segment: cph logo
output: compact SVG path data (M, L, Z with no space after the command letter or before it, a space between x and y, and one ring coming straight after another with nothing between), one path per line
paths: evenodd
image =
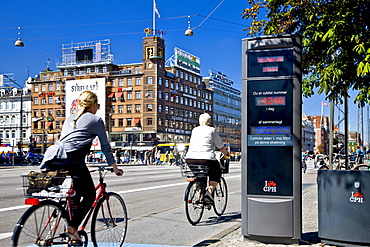
M273 181L265 181L265 186L263 187L263 191L266 192L275 192L276 194L277 190L277 186L275 182Z
M351 192L352 195L351 196L349 199L350 202L353 203L363 203L364 197L363 199L363 195L359 192Z

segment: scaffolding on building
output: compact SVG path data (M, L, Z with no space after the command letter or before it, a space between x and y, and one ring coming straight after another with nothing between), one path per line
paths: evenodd
M82 42L76 43L72 42L69 44L62 44L62 54L61 61L57 62L57 68L75 67L79 66L95 64L112 64L114 61L114 57L111 53L110 42L109 38L104 40Z

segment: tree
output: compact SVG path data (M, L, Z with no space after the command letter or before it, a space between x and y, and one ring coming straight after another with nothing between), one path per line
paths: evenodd
M324 93L330 99L341 102L341 96L348 96L348 89L359 90L354 101L362 105L370 102L370 1L366 0L248 0L251 8L244 9L243 18L251 20L251 26L245 30L249 36L263 35L296 34L302 36L302 55L303 89L304 96L308 97L314 95L314 88L318 88L318 94Z

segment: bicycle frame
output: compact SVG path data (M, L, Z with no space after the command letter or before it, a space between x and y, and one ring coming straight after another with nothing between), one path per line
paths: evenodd
M94 202L84 220L82 226L81 224L80 230L84 230L85 229L87 224L90 219L91 216L95 209L97 204L101 197L105 196L106 198L107 199L106 185L103 180L102 172L99 167L98 172L99 170L99 182L95 187L95 191L97 191L98 192ZM69 203L68 207L69 209L73 208L71 206L72 198L68 198ZM67 210L70 214L70 220L72 219L71 210ZM112 217L111 212L109 212L110 217ZM109 205L109 201L107 200L108 201L108 205Z

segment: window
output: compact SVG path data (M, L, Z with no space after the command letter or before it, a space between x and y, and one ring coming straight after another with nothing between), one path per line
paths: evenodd
M60 121L56 121L56 129L60 129L61 128L61 124Z
M35 97L34 100L34 105L38 105L38 97Z
M112 79L111 82L111 86L114 87L115 85L115 79Z
M174 89L179 90L179 83L176 83L176 88Z
M151 118L147 118L147 125L153 125L153 119Z
M87 74L90 74L91 72L91 68L89 66L86 70Z
M119 81L118 86L122 87L124 85L123 78L120 78Z
M158 97L159 99L163 99L163 92L161 91L158 92Z
M41 99L41 104L46 104L46 99L44 98Z
M171 107L170 110L170 115L174 115L174 107Z
M185 80L188 80L188 73L185 73Z
M39 89L38 85L34 85L34 92L38 92L39 90Z
M147 104L147 111L149 112L153 111L153 104Z
M118 127L123 127L123 119L118 119Z
M136 77L135 85L137 85L137 86L141 84L141 78L140 77Z
M187 86L185 86L185 93L188 93L189 89L189 87Z
M107 73L107 67L105 65L103 68L103 72L104 74Z
M68 76L68 70L66 70L68 69L64 70L63 74L65 78L66 77Z
M132 99L132 92L127 92L127 99L130 100Z
M53 84L48 84L48 91L51 92L53 91Z
M60 109L56 109L56 116L60 116L61 114L61 110Z
M169 106L165 106L165 113L168 114L169 114Z
M53 109L48 109L48 116L53 116Z
M33 112L34 112L33 116L36 117L38 117L38 110L34 110Z
M123 105L119 105L118 108L118 113L121 113L119 114L123 113Z
M99 73L99 67L96 66L94 69L96 74Z
M153 78L152 77L148 77L147 80L147 84L153 84Z
M184 90L184 85L182 83L180 86L180 91L183 92Z
M127 118L126 121L127 121L127 125L125 126L132 126L132 119L131 118Z
M158 112L163 112L163 105L158 105Z
M127 113L132 113L132 105L127 105Z
M56 91L60 91L61 90L60 83L56 83Z
M191 106L193 106L192 102L193 102L190 98L189 102L189 106L193 107Z
M194 88L190 87L189 94L193 94L193 89Z
M167 91L165 94L165 100L168 101L169 101L169 93Z
M140 104L136 104L135 107L135 111L136 113L140 113L141 109L141 105Z
M141 97L141 91L135 91L135 99L140 99Z
M48 98L48 103L51 104L53 103L53 98L54 97L50 96Z
M173 89L174 89L174 83L175 82L171 81L170 88Z
M140 68L139 67L135 67L134 69L134 73L137 74L141 71L139 71Z
M165 82L165 87L167 87L168 89L169 85L169 80L167 78Z
M127 78L127 86L132 86L132 78Z
M163 78L161 77L158 78L158 83L159 85L163 85Z
M43 84L41 86L41 91L44 92L46 91L46 86L47 85Z

